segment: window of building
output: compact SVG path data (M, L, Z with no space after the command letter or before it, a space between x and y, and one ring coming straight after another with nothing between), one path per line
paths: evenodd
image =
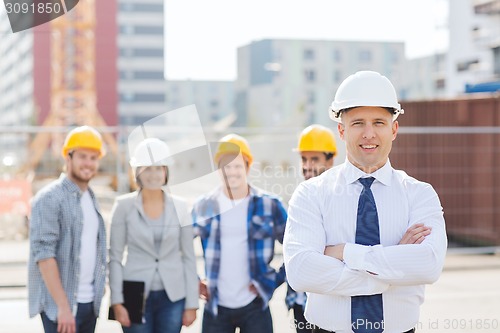
M163 35L164 31L163 26L135 26L134 31L135 29L135 34L158 35Z
M119 32L122 34L127 34L129 35L134 34L134 26L130 25L120 25L119 28Z
M343 75L341 70L335 70L333 74L333 82L336 83L340 83L343 79Z
M500 46L499 46L492 49L493 53L493 62L494 74L498 76L499 74L500 76Z
M126 102L145 102L149 103L160 102L165 102L165 94L159 93L158 94L152 93L139 93L135 94L129 93L123 93L125 94L120 94L120 100Z
M392 50L391 53L391 59L392 65L396 65L398 64L400 60L400 56L398 51L394 50Z
M337 62L340 62L342 59L342 53L340 49L334 49L332 53L333 60Z
M134 78L138 80L164 80L164 76L162 71L137 71L135 72L134 73Z
M444 89L445 87L445 79L437 79L435 82L435 88L438 89Z
M305 80L308 82L315 82L316 80L316 74L315 70L311 69L306 69L304 72L305 76Z
M130 57L163 57L164 51L162 48L156 48L158 49L152 48L120 48L119 52L121 56Z
M310 105L315 104L316 100L316 95L314 91L308 91L307 94L307 103Z
M371 62L372 60L372 52L369 50L361 50L359 53L359 61L364 63Z
M163 49L143 48L136 48L138 49L134 49L134 56L141 57L163 57L164 52Z
M119 10L125 12L163 12L163 5L161 4L151 4L131 3L123 3L119 5Z
M315 53L313 49L305 49L303 53L303 56L304 60L314 60L315 58Z
M479 64L479 60L477 59L472 59L474 60L470 60L459 62L456 67L458 72L461 72L471 70L471 66L472 67L477 64Z
M210 107L213 108L217 108L219 105L219 101L215 99L212 99L210 102Z

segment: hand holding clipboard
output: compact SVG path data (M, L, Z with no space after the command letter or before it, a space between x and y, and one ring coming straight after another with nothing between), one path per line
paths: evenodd
M127 309L130 321L133 323L139 324L143 323L144 310L145 306L145 283L142 281L123 281L123 289L124 301L123 306ZM113 320L117 320L112 306L110 306L108 315L108 319Z

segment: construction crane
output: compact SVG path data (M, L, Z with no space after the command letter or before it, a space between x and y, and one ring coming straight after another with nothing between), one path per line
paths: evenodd
M43 123L42 127L61 127L87 125L95 127L105 127L106 123L97 109L96 98L95 71L95 27L96 23L95 0L81 0L75 7L64 15L59 17L51 22L51 109ZM37 167L46 151L51 147L54 152L59 153L63 143L65 133L51 133L47 131L40 131L32 140L29 147L29 160L22 169L25 172L32 172ZM116 141L111 133L102 133L105 142L109 150L116 155L118 150Z

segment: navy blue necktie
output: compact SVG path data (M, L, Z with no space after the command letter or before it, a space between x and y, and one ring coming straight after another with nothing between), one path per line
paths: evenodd
M374 180L373 176L369 178L360 178L359 181L363 185L363 189L360 195L358 205L357 217L356 236L355 240L356 244L369 245L375 245L380 244L379 225L378 216L375 201L370 187ZM351 320L354 333L378 333L383 331L383 303L381 294L351 297Z

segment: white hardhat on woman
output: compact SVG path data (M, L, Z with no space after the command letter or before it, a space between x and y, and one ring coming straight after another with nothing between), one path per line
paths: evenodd
M165 167L165 181L163 185L166 185L168 181L169 173L168 167L172 165L173 161L169 147L166 143L156 138L146 138L138 144L134 151L134 153L129 162L134 171L137 184L142 187L141 182L139 179L139 168L142 168L154 166L161 166Z
M130 160L131 167L148 166L168 166L173 164L169 147L166 143L156 138L147 138L140 142L135 149L133 155Z
M371 71L358 71L345 79L340 85L335 95L335 98L330 107L329 112L330 118L341 123L341 111L355 107L368 106L382 107L392 109L393 117L394 121L399 115L405 113L398 102L397 95L394 87L387 77L383 76L377 72Z

